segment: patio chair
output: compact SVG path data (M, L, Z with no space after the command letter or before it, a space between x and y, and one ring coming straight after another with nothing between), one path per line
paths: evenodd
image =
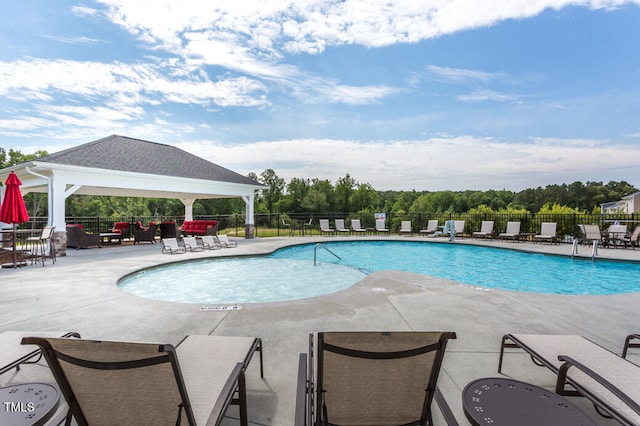
M465 225L465 221L463 220L455 220L454 223L455 234L461 238L464 236Z
M436 233L438 226L438 220L429 220L427 224L426 228L419 230L420 234L424 234L429 235Z
M385 220L383 219L378 219L375 221L376 231L379 235L380 233L387 234L388 236L390 230L385 227Z
M67 233L67 247L79 249L84 248L88 248L91 246L96 246L101 247L101 239L99 234L91 234L87 233L78 225L67 225L66 229Z
M201 240L204 248L212 250L217 249L221 249L222 247L219 241L218 241L211 235L206 235L201 237Z
M320 228L320 233L321 235L326 234L334 235L335 233L335 229L331 228L329 224L329 220L327 219L321 219L319 220Z
M237 247L237 242L233 240L230 240L227 235L223 234L221 234L216 237L217 238L220 245L225 248L230 248Z
M494 221L482 221L480 231L476 231L472 233L471 237L474 238L489 238L492 236L493 232Z
M76 338L80 338L80 334L76 332L71 332L49 331L45 332L27 331L8 331L0 333L0 348L3 348L0 352L0 375L4 374L15 368L19 372L21 364L35 364L41 359L42 355L40 349L32 346L21 345L22 338L36 334L48 337Z
M364 228L362 228L360 219L352 219L351 222L351 231L357 234L359 233L362 234L366 234L367 230Z
M640 401L640 367L593 342L583 337L575 335L546 335L506 334L502 339L498 368L498 372L502 372L503 360L506 348L520 348L527 352L537 365L546 367L557 375L555 393L565 396L583 396L589 399L601 414L612 417L626 425L640 425L640 406L637 401Z
M155 237L157 226L158 225L154 223L150 223L148 228L134 229L134 244L142 242L146 242L155 243Z
M498 234L498 239L512 239L518 241L520 237L520 230L521 222L507 222L506 232Z
M588 245L596 241L599 244L603 244L604 241L603 236L598 225L588 225L580 225L581 229L583 233L582 238L582 245Z
M625 246L624 239L628 237L628 231L626 225L617 224L613 224L609 226L605 235L605 245L612 246L616 248L619 246Z
M306 354L300 357L296 411L296 425L416 425L433 425L431 403L435 398L449 425L458 425L437 386L437 381L448 340L457 338L454 332L320 332L311 334L308 356L308 365L305 369Z
M42 262L43 268L45 265L45 259L50 258L54 264L56 261L56 251L52 239L55 228L54 226L45 226L39 236L29 237L25 240L30 254L32 264L38 261Z
M408 233L410 237L411 235L412 237L412 226L411 221L402 221L401 224L401 226L399 230L399 235L406 234Z
M543 222L541 225L541 230L539 234L533 236L533 243L537 242L548 241L553 244L557 243L557 239L556 232L557 225L555 222L551 223L547 222Z
M337 233L343 233L350 234L350 230L345 226L344 219L336 219L335 222L335 229Z
M186 236L182 238L185 249L186 250L188 250L192 252L200 251L204 251L204 246L199 244L196 238L197 237L190 237Z
M633 233L629 236L627 237L623 237L622 241L626 249L627 245L628 246L635 250L635 247L638 246L638 240L640 237L640 225L635 228Z
M176 238L167 238L160 240L163 246L162 253L174 254L179 253L185 253L187 249L183 246L180 246Z
M173 424L206 425L219 425L229 405L233 403L240 405L240 424L248 425L245 380L245 371L254 353L260 351L262 362L262 348L260 339L248 337L203 336L187 336L176 347L166 344L27 337L22 340L23 344L35 344L39 346L70 408L68 420L73 416L78 425L100 424L139 425L143 424L164 425ZM233 397L237 391L238 399Z

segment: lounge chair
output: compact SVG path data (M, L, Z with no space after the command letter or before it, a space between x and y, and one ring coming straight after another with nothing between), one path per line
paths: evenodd
M640 425L640 406L637 401L640 401L640 367L593 342L583 337L575 335L543 335L507 334L502 339L498 369L501 373L505 348L520 348L527 352L537 365L545 366L557 375L555 393L566 396L584 396L591 400L599 411L603 411L623 424L632 425Z
M385 227L385 220L381 219L378 219L375 221L376 231L379 235L380 233L387 234L388 236L390 230Z
M457 338L454 332L321 332L311 334L307 368L305 369L306 353L300 357L296 411L296 426L309 425L415 425L433 425L431 403L435 398L449 425L458 425L437 386L437 381L448 340Z
M212 250L215 249L221 249L222 247L219 241L215 241L217 240L211 235L206 235L201 237L201 239L204 248Z
M8 331L0 333L0 362L0 375L8 372L14 368L19 371L22 364L33 364L38 362L42 355L40 349L32 346L20 345L22 338L36 334L49 337L76 338L80 338L80 334L76 332L63 332L55 331L51 332L19 331Z
M634 251L636 246L638 246L638 240L640 237L640 225L635 228L633 233L629 236L622 239L622 241L625 247L629 246L630 247L631 247Z
M583 245L587 245L596 242L599 244L603 244L603 238L602 234L598 225L582 225L583 232L583 236L582 241Z
M183 237L183 243L186 251L187 250L188 250L192 252L200 251L204 251L204 246L199 244L196 238L197 237L190 237L187 236Z
M463 220L455 220L454 223L455 234L461 238L464 234L465 226L465 221Z
M351 222L351 228L352 232L359 234L366 234L367 230L366 229L361 227L361 221L358 219L352 219Z
M335 229L331 228L329 224L329 220L327 219L321 219L319 220L320 228L320 233L321 235L326 234L334 235L335 233Z
M23 344L35 344L39 346L70 408L70 413L79 425L98 424L156 424L216 425L220 424L229 405L235 403L240 405L240 422L243 426L248 424L244 373L254 353L260 351L262 376L262 347L260 338L215 336L188 336L175 347L169 344L164 344L27 337L22 340ZM239 398L233 399L236 392Z
M425 229L423 229L419 230L420 234L424 234L428 235L436 233L438 225L438 220L429 220Z
M500 233L498 236L499 239L511 239L516 240L518 241L520 237L520 229L521 223L519 222L507 222L507 225L506 230L504 233Z
M185 253L187 249L183 246L180 246L176 238L166 238L161 240L163 246L162 253L174 254L179 253Z
M228 248L232 248L237 247L237 242L234 240L230 240L226 234L221 234L217 236L217 239L221 247Z
M408 233L410 237L411 235L412 237L412 226L411 221L402 221L401 224L401 226L399 230L399 235L406 234Z
M473 232L472 234L472 238L488 238L492 237L493 233L494 221L482 221L480 231Z
M555 222L551 223L547 222L543 222L541 225L541 230L539 234L533 236L533 243L537 242L548 241L553 244L557 243L557 239L556 232L557 225Z
M344 223L344 219L336 219L335 222L335 229L337 233L343 233L350 234L350 230L347 228L346 227Z

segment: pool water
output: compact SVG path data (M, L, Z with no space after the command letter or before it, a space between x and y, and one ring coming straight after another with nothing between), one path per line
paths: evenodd
M599 260L595 261L521 252L513 250L441 243L390 241L355 241L351 242L326 242L317 247L313 243L280 249L268 256L216 259L179 263L146 270L125 278L119 285L123 290L140 296L169 301L191 303L244 303L282 301L313 297L338 291L349 287L375 271L386 270L406 271L453 280L462 283L481 287L542 293L599 295L640 291L640 264L636 263ZM314 247L317 261L314 267Z

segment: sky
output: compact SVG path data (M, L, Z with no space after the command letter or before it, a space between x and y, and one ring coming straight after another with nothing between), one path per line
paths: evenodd
M241 1L217 0L25 0L5 3L0 20L0 147L28 154L41 150L51 153L115 134L173 145L244 175L272 169L288 183L292 178L328 179L333 182L347 175L378 190L516 190L579 181L626 181L640 189L640 0L245 0Z

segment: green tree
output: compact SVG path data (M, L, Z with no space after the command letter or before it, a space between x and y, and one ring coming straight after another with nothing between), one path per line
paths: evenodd
M267 169L260 174L260 182L268 187L267 189L261 191L262 193L262 197L267 205L267 209L270 214L273 213L274 207L277 202L282 197L285 186L285 181L277 175L273 169Z
M357 183L348 173L344 178L338 178L334 189L335 197L335 206L337 211L346 212L351 211L351 199L354 192L354 189Z

